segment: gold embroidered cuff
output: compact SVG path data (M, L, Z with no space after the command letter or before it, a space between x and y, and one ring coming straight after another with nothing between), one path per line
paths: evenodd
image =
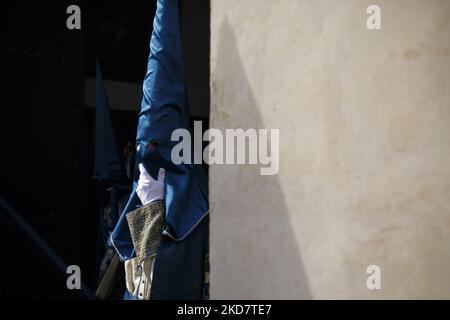
M165 212L164 207L164 201L155 201L130 212L126 216L133 244L136 254L137 264L139 265L148 257L156 253L162 239L162 230L164 223Z

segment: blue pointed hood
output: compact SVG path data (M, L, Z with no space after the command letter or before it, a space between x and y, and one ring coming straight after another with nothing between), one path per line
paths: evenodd
M179 142L171 142L171 136L173 131L180 128L189 129L189 120L186 89L183 72L179 9L179 0L158 0L150 46L150 55L143 87L143 96L139 118L136 142L137 147L136 164L143 163L148 172L156 179L159 168L163 167L166 171L165 177L166 181L165 198L166 222L163 234L175 241L181 241L186 238L208 213L208 195L206 175L201 165L187 164L175 165L171 159L171 150ZM132 258L134 254L129 231L125 216L129 212L142 205L135 191L138 177L135 177L134 186L130 199L112 235L112 242L119 253L124 260Z
M108 99L99 63L96 60L96 111L95 134L95 165L93 177L99 181L120 181L124 180L124 174L118 152L114 136Z

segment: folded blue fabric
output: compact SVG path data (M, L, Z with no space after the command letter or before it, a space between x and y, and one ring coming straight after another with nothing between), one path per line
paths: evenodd
M143 86L143 97L138 125L136 142L137 150L133 191L112 235L112 241L122 259L126 260L135 257L130 234L125 215L129 212L138 208L141 204L135 191L139 173L137 169L138 163L143 163L146 169L153 178L157 179L159 168L163 167L166 171L165 204L166 223L163 231L164 235L175 241L181 241L186 238L208 213L208 195L206 175L201 165L189 164L175 165L171 159L171 151L178 141L171 141L171 135L173 131L180 128L189 129L189 116L186 89L183 72L179 12L179 0L158 0L157 5L150 45L150 54Z

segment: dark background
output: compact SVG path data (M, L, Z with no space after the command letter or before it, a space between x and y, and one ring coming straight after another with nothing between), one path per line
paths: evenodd
M3 108L1 120L2 139L0 195L45 241L67 265L80 265L83 279L89 289L95 290L94 275L98 217L100 202L100 187L93 179L95 109L84 105L86 78L95 78L95 56L101 64L104 79L116 80L141 84L146 72L153 18L157 0L137 1L71 1L14 2L7 5L7 66L7 101ZM80 292L66 290L66 275L56 268L6 213L3 205L0 209L0 245L1 251L0 298L80 298ZM182 36L186 78L190 105L195 105L201 112L190 120L200 119L206 122L202 127L207 128L209 113L209 0L182 0L181 5ZM120 155L127 141L134 142L139 104L127 110L112 110L112 122ZM66 8L73 4L80 5L82 30L70 30L66 29Z

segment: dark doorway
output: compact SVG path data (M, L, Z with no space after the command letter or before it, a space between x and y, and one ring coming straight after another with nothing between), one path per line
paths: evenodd
M156 1L101 0L97 1L64 0L57 3L46 1L13 4L9 3L7 9L7 105L2 114L2 151L0 194L54 251L68 265L75 264L81 266L83 281L94 290L95 257L99 206L99 190L93 179L95 109L87 104L86 82L95 77L95 58L100 61L105 81L141 86L145 74ZM22 289L27 287L26 298L80 298L78 293L67 290L64 274L52 267L51 261L30 243L19 228L12 228L2 206L0 213L0 237L3 260L3 270L0 281L0 298L19 299L24 297ZM181 5L182 35L188 93L192 120L202 120L204 131L209 127L209 0L182 0ZM115 107L115 102L111 101L113 126L119 151L135 137L139 105L132 105L126 110ZM82 29L74 31L66 28L66 7L77 4L82 11ZM141 97L130 97L133 102ZM28 270L32 260L33 270Z

